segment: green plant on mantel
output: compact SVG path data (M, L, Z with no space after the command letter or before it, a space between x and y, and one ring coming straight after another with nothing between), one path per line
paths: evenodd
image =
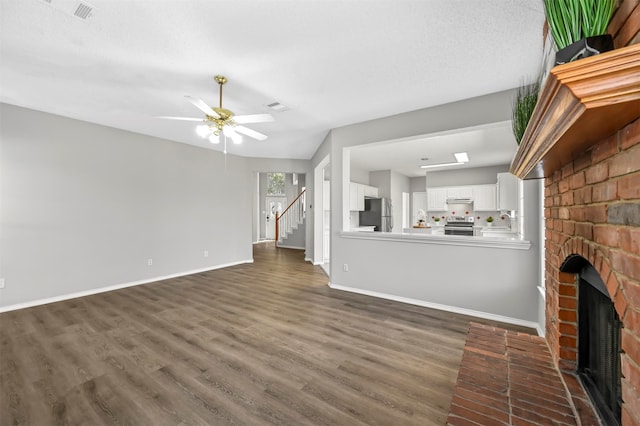
M512 107L512 129L518 145L520 144L537 102L540 88L540 79L534 83L525 85L524 83L518 87Z
M558 49L562 49L584 38L605 34L610 21L617 4L617 0L544 0L545 12L554 41Z

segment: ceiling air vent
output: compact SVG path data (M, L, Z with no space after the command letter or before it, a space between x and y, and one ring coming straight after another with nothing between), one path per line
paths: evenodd
M74 16L79 18L85 20L93 16L94 7L84 2L79 2L76 6L76 7L73 14Z
M267 107L279 112L285 111L289 109L290 108L276 101L272 103L267 105Z

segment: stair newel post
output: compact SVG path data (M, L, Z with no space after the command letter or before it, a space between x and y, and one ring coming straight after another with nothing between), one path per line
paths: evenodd
M277 211L276 210L275 217L275 244L276 248L278 246L279 234L279 215Z

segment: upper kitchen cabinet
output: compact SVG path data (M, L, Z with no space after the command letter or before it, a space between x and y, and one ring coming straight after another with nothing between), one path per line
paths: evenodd
M486 184L484 185L476 185L472 186L472 197L474 204L474 211L497 211L497 189L496 185L492 184Z
M441 187L437 188L427 188L427 209L430 211L447 211L446 201L448 196L448 189L445 187Z
M498 189L498 206L499 210L518 210L520 179L510 173L500 173L497 175L498 181L497 185Z
M379 191L377 187L375 187L367 185L362 185L364 188L364 197L373 198L378 198L379 196Z
M459 187L451 187L447 188L447 197L445 198L471 198L473 194L472 187L470 186L461 186Z
M354 182L350 182L350 196L349 211L364 211L364 188L359 184Z
M365 197L370 198L378 198L378 188L354 182L350 182L350 196L349 211L365 211L365 202L364 204Z

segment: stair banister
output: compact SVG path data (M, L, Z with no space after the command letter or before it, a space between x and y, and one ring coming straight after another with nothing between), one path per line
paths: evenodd
M290 232L293 227L293 223L299 223L304 217L304 207L301 199L306 191L306 187L288 206L283 212L279 214L276 211L275 222L275 243L277 247L280 236L280 220L284 218L284 228L286 232ZM294 205L299 208L292 209ZM292 213L295 217L290 217ZM290 210L292 211L288 214L287 214Z

